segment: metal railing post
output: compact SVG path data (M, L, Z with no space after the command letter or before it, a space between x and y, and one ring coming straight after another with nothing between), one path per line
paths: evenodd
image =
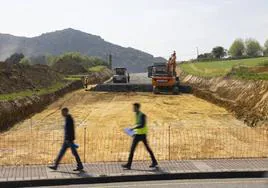
M84 129L84 163L86 163L86 126Z
M169 162L171 159L171 155L170 151L171 149L171 145L170 140L171 142L170 133L170 126L169 124L168 131L169 137L168 135L169 142L168 140L169 144L169 152L168 150L169 154Z
M32 126L33 122L32 121L32 116L30 120L30 124L31 134L32 132Z

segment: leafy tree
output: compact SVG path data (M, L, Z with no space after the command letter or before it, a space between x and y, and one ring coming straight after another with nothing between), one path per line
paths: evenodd
M31 64L43 64L43 65L47 64L46 60L46 56L35 56L30 58Z
M243 56L243 55L245 51L245 45L243 40L241 39L236 39L231 46L229 50L229 54L233 57L239 57Z
M48 66L53 66L57 60L57 57L52 55L46 55L46 62Z
M69 53L65 53L59 56L55 56L49 55L46 56L46 61L49 66L53 66L56 63L60 61L66 62L71 61L76 63L80 63L81 64L87 69L91 67L99 65L108 66L107 62L97 57L95 57L83 55L78 52L67 52Z
M268 39L267 39L264 45L264 55L268 55Z
M49 65L53 65L58 62L73 62L81 64L84 68L88 69L91 67L101 65L108 66L108 65L105 61L101 59L96 57L92 57L80 54L79 52L67 52L69 53L65 53L57 57L52 57L54 56L47 57L48 63Z
M224 57L225 55L226 57L226 52L224 48L221 46L216 46L218 47L214 47L212 50L212 53L213 57L219 59Z
M212 59L213 57L214 56L210 53L206 53L198 55L198 57L196 57L200 60L201 59Z
M22 58L23 60L24 56L22 53L15 53L13 54L8 58L5 60L6 63L17 64L21 61Z
M248 39L247 39L245 43L246 47L246 55L251 56L249 57L254 57L262 55L262 48L258 41L254 39L250 39L252 38Z
M28 58L24 57L24 58L20 60L19 64L28 65L32 64L31 63L31 62Z

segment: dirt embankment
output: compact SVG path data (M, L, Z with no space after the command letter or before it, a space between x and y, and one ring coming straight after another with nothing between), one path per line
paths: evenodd
M45 65L31 65L33 66L18 64L9 64L1 62L0 63L0 94L3 94L17 92L27 90L35 90L48 87L63 80L63 76L57 73L49 67Z
M258 126L268 126L268 81L260 80L261 81L245 80L237 80L229 78L220 77L216 78L205 78L189 75L185 73L180 72L181 81L193 87L193 91L194 95L207 100L216 104L224 107L235 114L237 118L243 120L248 125L253 127Z
M78 89L83 87L83 85L81 81L76 81L69 83L64 87L57 91L53 93L36 96L27 97L10 101L0 101L0 131L6 130L10 128L16 123L25 119L29 117L35 113L37 113L41 111L48 105L55 101L62 96L67 93ZM93 73L89 75L91 85L92 84L100 83L110 78L111 74L111 70L105 69L104 71L97 73Z

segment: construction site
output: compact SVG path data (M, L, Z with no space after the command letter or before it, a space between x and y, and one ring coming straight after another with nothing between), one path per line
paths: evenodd
M268 188L268 35L267 8L268 2L264 0L248 1L227 1L148 0L126 1L120 0L110 1L106 0L92 1L81 0L75 1L62 0L54 1L14 1L2 1L0 15L2 19L0 33L0 187L126 187L149 188L166 187L171 188L253 187Z
M114 83L110 80L103 84L93 85L88 85L86 89L82 89L67 94L40 112L13 126L9 131L1 133L0 142L0 164L45 164L53 162L63 140L63 130L64 120L61 116L60 111L63 107L68 107L75 121L76 129L76 143L80 146L78 150L84 162L103 162L126 161L132 139L124 133L123 129L134 126L134 116L131 104L137 102L142 105L141 110L148 116L149 140L156 155L159 160L204 159L239 158L257 158L268 157L268 131L266 126L251 128L242 120L237 118L235 114L226 109L201 98L196 97L192 92L190 86L178 84L176 67L170 69L171 73L161 77L158 72L163 70L163 64L157 64L152 75L148 77L147 73L131 74L129 83ZM145 160L149 157L141 145L135 156L135 160ZM72 156L69 152L64 158L63 162L67 163L71 162ZM163 87L170 87L168 91L162 91Z

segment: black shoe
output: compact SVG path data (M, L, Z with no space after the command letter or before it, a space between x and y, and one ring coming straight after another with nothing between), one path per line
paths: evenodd
M57 166L49 166L47 167L53 170L57 170Z
M153 164L148 167L150 168L158 168L158 164L156 163L157 164Z
M130 170L131 168L131 166L127 164L123 164L125 165L122 165L122 168Z
M83 167L77 167L77 168L72 171L83 171Z

